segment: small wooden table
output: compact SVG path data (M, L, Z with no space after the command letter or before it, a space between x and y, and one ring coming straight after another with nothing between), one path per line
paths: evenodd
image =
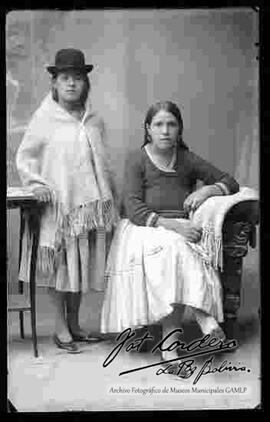
M30 281L29 285L30 295L30 305L20 300L21 295L17 295L17 300L9 305L8 306L8 311L12 312L16 311L20 313L20 317L21 337L24 337L23 330L23 311L30 311L31 315L31 323L33 347L34 351L34 356L38 357L36 326L36 267L37 254L39 239L39 231L38 212L39 206L37 201L33 195L23 195L23 189L21 194L16 195L15 189L19 190L22 188L10 188L9 187L7 195L7 209L11 209L20 208L20 242L19 263L21 259L22 238L24 227L24 213L26 210L31 213L31 227L30 227L32 239L32 246L30 266ZM23 289L21 284L20 293L22 293Z

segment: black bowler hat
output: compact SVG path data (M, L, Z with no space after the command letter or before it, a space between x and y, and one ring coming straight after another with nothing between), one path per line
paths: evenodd
M47 66L48 73L55 74L60 71L71 69L73 69L88 73L91 72L94 66L90 64L85 64L85 60L84 55L81 51L76 49L69 48L67 49L62 49L57 52L55 58L55 66Z

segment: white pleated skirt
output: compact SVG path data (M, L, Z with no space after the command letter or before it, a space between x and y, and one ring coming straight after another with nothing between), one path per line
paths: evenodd
M218 272L191 248L188 241L182 236L173 231L161 227L157 228L133 225L128 219L122 219L115 232L108 257L106 271L106 287L101 316L101 332L120 332L127 328L135 328L156 323L173 311L173 305L178 304L186 305L197 308L212 316L219 322L223 322L222 288Z

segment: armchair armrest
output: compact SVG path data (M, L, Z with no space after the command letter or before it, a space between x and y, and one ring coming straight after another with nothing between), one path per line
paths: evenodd
M240 221L248 221L254 224L258 224L259 222L259 201L255 200L248 200L239 203L232 207L232 208L227 215L226 220L228 219L235 222Z
M224 251L234 256L245 256L248 249L248 243L252 248L256 248L256 226L259 222L259 201L252 200L254 201L244 201L234 206L227 214L223 227L223 245Z

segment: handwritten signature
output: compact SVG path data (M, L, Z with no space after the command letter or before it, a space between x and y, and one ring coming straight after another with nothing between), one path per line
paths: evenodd
M120 372L119 376L147 369L152 367L163 366L156 371L156 375L169 374L173 374L181 378L189 379L192 375L196 375L192 384L196 384L204 375L216 373L222 373L227 371L244 372L250 372L250 370L243 365L239 367L225 360L217 367L213 366L214 362L214 356L212 356L204 362L200 369L193 358L200 356L232 350L237 347L237 341L233 339L229 340L227 343L220 339L206 335L187 344L180 340L172 341L172 336L176 333L183 334L181 327L173 330L155 345L150 353L169 351L179 349L190 353L176 358L147 365ZM139 351L145 341L154 339L147 330L143 336L132 341L131 340L137 333L129 328L119 334L115 340L117 344L107 357L103 363L103 367L106 367L112 363L123 348L127 352L134 350Z

